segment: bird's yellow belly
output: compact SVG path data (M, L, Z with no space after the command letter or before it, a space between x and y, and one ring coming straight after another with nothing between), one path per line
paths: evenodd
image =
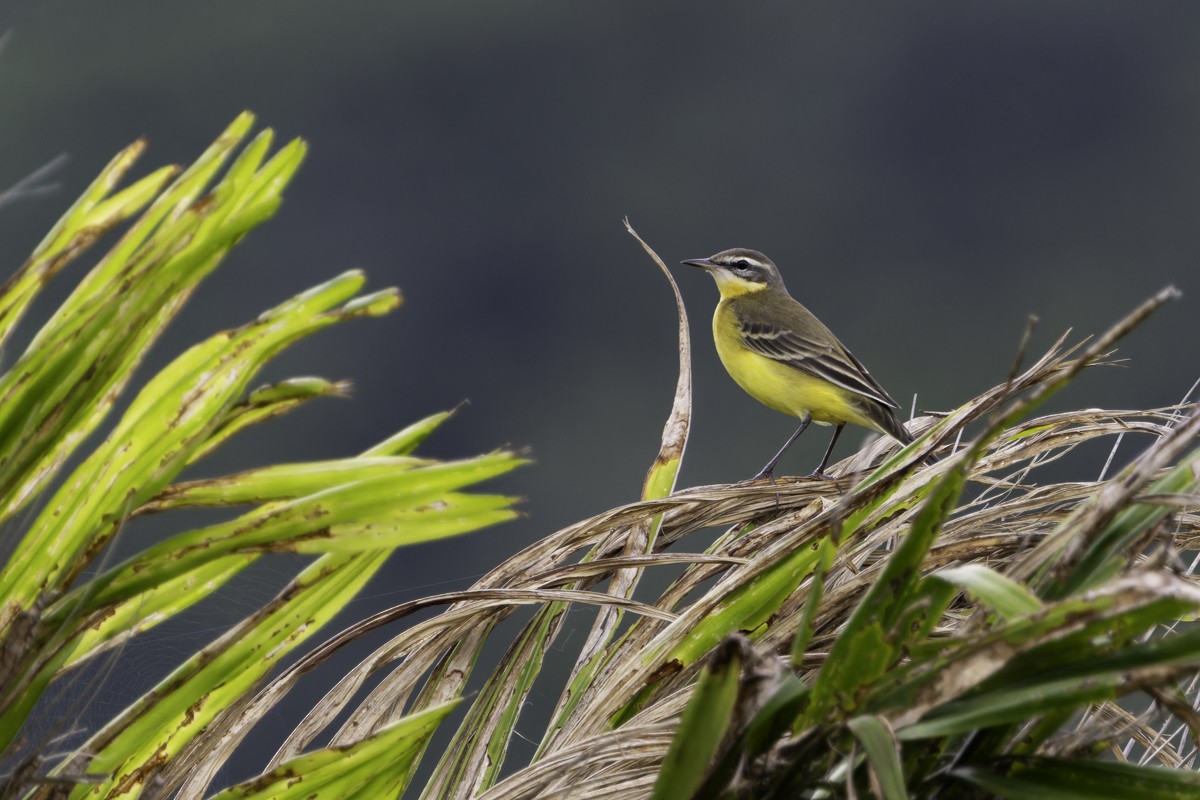
M852 393L823 380L808 375L794 368L755 353L741 346L734 319L723 320L719 310L713 321L714 337L719 357L726 369L740 387L758 401L775 410L792 416L801 417L806 413L811 414L813 421L822 424L839 424L847 421L875 430L876 424L859 411ZM731 326L729 330L721 330L727 324Z

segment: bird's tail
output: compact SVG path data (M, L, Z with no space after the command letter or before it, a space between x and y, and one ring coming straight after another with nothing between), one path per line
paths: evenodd
M904 445L911 443L915 439L904 426L891 408L880 405L871 410L877 412L873 416L882 431L896 439Z
M878 424L881 430L896 439L903 445L908 445L915 439L904 426L891 408L882 406L878 406L873 417ZM925 457L923 464L932 465L940 459L932 454Z

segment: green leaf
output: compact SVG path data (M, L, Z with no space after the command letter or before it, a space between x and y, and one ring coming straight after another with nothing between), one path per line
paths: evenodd
M376 478L434 463L428 460L401 456L368 458L363 457L317 462L283 464L251 470L226 476L189 482L169 487L143 509L157 511L190 507L214 507L264 503L298 498L335 486Z
M128 640L173 617L204 599L220 588L258 558L258 554L244 553L226 557L189 571L174 579L112 607L107 612L89 620L75 639L63 647L61 669L73 667Z
M897 548L889 557L880 575L857 606L835 642L814 684L811 703L804 719L797 725L806 727L826 721L834 707L853 714L868 689L895 663L909 635L897 622L919 598L920 568L931 545L962 492L966 472L979 457L982 446L978 443L951 466L937 483ZM924 608L924 616L940 616L940 609Z
M864 706L875 711L887 711L899 730L952 700L1043 683L1054 678L1085 680L1097 672L1090 668L1107 643L1123 643L1162 620L1174 618L1200 600L1200 593L1182 580L1161 572L1130 575L1089 594L1050 604L1034 614L1006 621L975 637L934 640L926 646L910 648L910 661L890 671L866 696ZM1187 648L1170 652L1175 657L1186 657ZM953 588L941 581L929 581L931 585Z
M1120 674L1106 674L1041 683L1010 690L999 690L940 705L918 723L901 728L898 732L899 738L904 741L962 734L975 730L1024 720L1062 708L1080 708L1092 703L1114 698L1121 679Z
M217 589L259 557L259 553L240 553L205 564L161 585L119 603L97 619L68 646L63 668L70 667L112 647L197 603ZM386 455L372 456L368 453L385 453L392 448L411 449L416 446L414 431L423 431L425 436L451 414L442 413L418 422L371 449L358 459L321 463L334 465L333 469L322 473L326 479L325 484L313 483L306 488L311 492L320 491L338 482L348 482L346 471L357 461L369 466L388 459ZM274 385L253 391L245 405L252 408L275 407L277 403L313 396L312 390L319 394L326 382L315 379L302 379ZM196 500L188 487L210 488L210 481L198 481L191 484L178 484L170 488L142 510L161 510L191 504L184 499ZM314 465L284 465L274 469L281 473L293 468L308 477ZM379 546L379 533L374 531L369 538L372 543L346 549L367 549ZM428 465L433 462L409 459L412 464ZM225 486L230 479L225 477L212 482ZM396 533L392 527L395 538L407 538L409 533ZM397 460L402 465L406 459L398 456Z
M285 412L312 398L346 393L346 384L305 377L244 393L259 368L304 336L346 320L388 313L401 302L395 289L359 295L365 279L353 271L293 298L241 327L218 334L184 352L145 384L106 439L88 453L75 452L115 404L145 354L199 284L246 233L276 212L283 192L305 157L306 145L297 139L271 153L275 135L265 129L235 155L253 124L253 115L243 113L184 173L167 166L115 193L113 189L145 146L140 141L117 157L42 242L22 270L0 288L0 344L47 280L113 226L142 213L81 281L0 381L0 523L37 501L37 512L0 573L0 752L8 757L11 742L30 742L23 725L54 678L191 606L223 585L266 551L321 553L274 601L208 645L90 738L80 758L64 758L54 771L56 783L79 795L115 797L138 794L148 780L178 781L176 756L245 735L226 728L279 660L341 610L398 546L463 532L514 517L511 498L458 490L523 463L507 452L445 465L409 455L449 414L431 415L355 459L273 466L166 488L180 472L245 428ZM415 715L349 748L302 756L283 767L307 772L250 782L228 793L239 796L306 796L311 789L326 797L386 796L398 793L445 706ZM135 514L186 506L252 504L262 506L236 520L175 536L94 577L87 567L106 552L112 536ZM22 794L25 776L18 774L8 789ZM66 478L55 478L64 462L76 465ZM39 496L52 481L57 491L48 499ZM75 779L84 768L95 783Z
M723 598L718 606L698 621L682 616L672 626L689 626L690 630L665 657L665 661L675 661L684 666L693 663L708 652L727 636L738 631L753 631L768 619L812 571L820 556L820 549L805 547L790 554L760 574L752 581L739 585ZM670 635L664 632L663 639Z
M1085 550L1061 587L1052 587L1047 591L1048 596L1065 596L1094 586L1106 575L1111 574L1129 561L1128 548L1150 528L1165 518L1172 510L1169 506L1134 502L1121 509L1107 526L1092 541L1087 542ZM1200 450L1195 450L1186 456L1165 476L1153 484L1150 493L1159 494L1190 493L1200 489L1200 479L1196 465L1200 463Z
M791 650L791 665L796 669L800 668L813 633L812 622L824 596L825 578L827 571L831 568L836 557L838 549L831 536L827 536L819 543L818 558L813 573L801 618L798 624Z
M1024 586L981 564L965 564L957 567L944 568L932 574L929 578L946 582L966 590L975 598L992 608L1004 619L1011 619L1037 612L1042 606L1041 601Z
M341 382L333 382L320 378L308 377L290 379L256 389L249 393L246 399L230 407L215 424L207 439L191 456L189 464L199 461L235 435L253 425L279 416L312 399L320 397L339 397L348 394L348 384Z
M21 546L0 575L0 590L16 603L29 604L42 590L68 584L88 563L75 557L84 551L95 552L118 529L127 514L158 491L186 465L192 452L202 444L214 422L244 389L258 368L285 346L340 319L330 308L353 296L362 283L362 276L350 273L303 294L240 329L218 335L190 349L152 379L140 393L109 437L66 481L32 525Z
M504 452L467 460L411 469L340 485L284 503L274 504L226 522L171 537L151 546L63 598L47 612L47 620L56 620L78 609L92 611L129 598L214 560L239 551L351 552L383 548L452 535L515 516L506 506L511 499L489 496L469 497L451 494L455 489L506 473L524 462Z
M692 695L688 702L654 785L652 800L689 800L703 783L730 725L738 696L738 688L745 659L744 649L750 645L742 637L731 637L715 650L702 671Z
M359 556L332 555L318 560L301 572L272 603L197 653L90 739L84 748L95 755L88 764L87 773L105 777L102 785L112 798L136 793L146 775L145 765L176 755L184 745L205 728L221 711L255 686L277 662L339 612L384 563L387 551Z
M1200 604L1200 592L1186 580L1165 573L1144 572L1130 574L1088 594L1047 606L1044 613L1013 622L1004 630L1006 642L1024 644L1024 652L980 686L982 691L1057 677L1068 678L1156 666L1173 666L1192 663L1196 658L1200 641L1190 630L1165 638L1144 639L1146 632L1161 624L1171 624Z
M887 800L907 800L908 796L905 777L900 758L900 748L893 732L882 717L873 717L863 716L850 719L847 723L848 727L862 745L882 795Z
M1176 769L1060 758L1043 757L1017 761L1006 775L974 767L964 767L955 770L950 774L1000 797L1015 800L1132 800L1192 800L1200 794L1200 775L1187 769Z
M399 788L401 778L408 770L440 723L461 701L454 700L402 718L349 747L323 749L301 755L258 777L218 793L212 800L301 800L318 797L324 800L352 800L359 798L394 796Z
M7 455L0 463L0 517L14 514L31 501L56 471L76 444L103 419L151 342L176 313L196 283L213 268L245 228L219 227L229 204L210 203L202 213L185 205L171 226L158 227L172 206L164 198L189 202L220 167L253 120L246 120L227 140L209 151L150 207L100 263L83 280L0 381L0 451ZM217 227L201 234L203 216L208 216ZM145 188L138 186L138 198L145 194Z
M433 414L410 425L388 439L363 453L361 457L405 456L409 455L447 420L455 414L462 406L461 405L453 409Z
M145 149L145 141L138 141L118 154L39 245L21 269L0 287L0 347L2 347L30 304L52 277L114 226L138 213L178 171L176 167L163 167L109 198L105 198Z

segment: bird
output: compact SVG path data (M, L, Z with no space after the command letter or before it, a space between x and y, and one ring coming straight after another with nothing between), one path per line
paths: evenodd
M750 480L774 479L774 471L781 457L811 423L836 426L830 443L812 477L830 479L824 472L840 434L848 422L892 437L906 445L914 439L894 413L900 407L864 366L815 315L790 295L775 263L761 252L735 247L704 258L683 260L682 264L706 270L715 280L720 296L713 319L713 334L719 358L734 381L752 397L772 409L800 419L800 426L768 463Z

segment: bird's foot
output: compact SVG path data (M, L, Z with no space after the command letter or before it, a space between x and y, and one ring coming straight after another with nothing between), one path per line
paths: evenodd
M743 482L752 483L766 479L774 486L776 482L773 471L762 471Z
M809 474L809 478L828 481L835 481L836 477L818 470Z

